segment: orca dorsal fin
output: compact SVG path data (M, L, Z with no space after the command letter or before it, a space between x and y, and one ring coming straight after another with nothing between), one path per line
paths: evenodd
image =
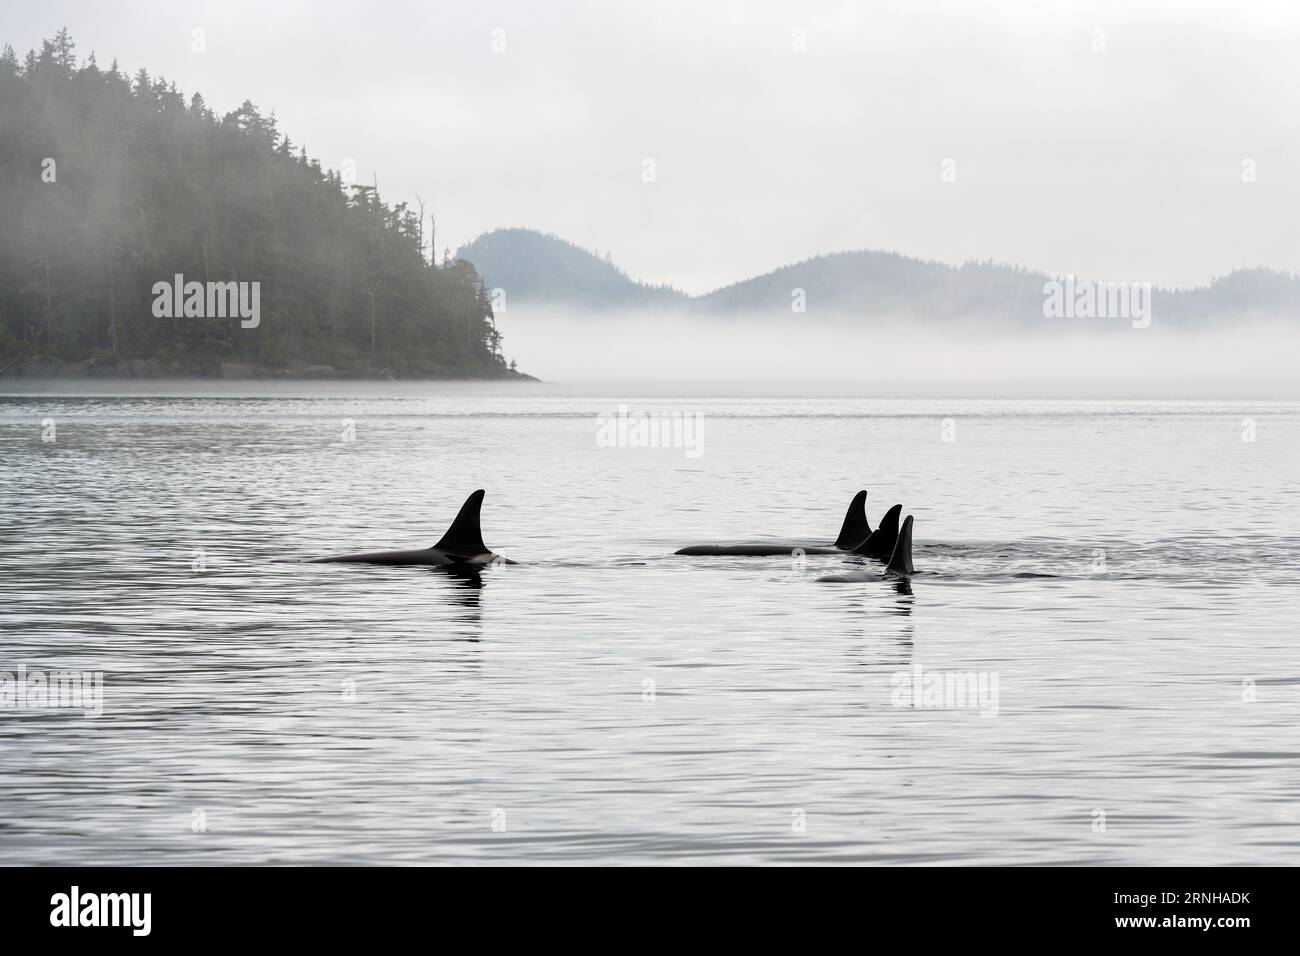
M895 504L883 516L879 525L869 538L853 549L853 553L887 560L892 556L898 533L901 504Z
M482 539L480 521L480 511L485 492L481 489L475 491L466 499L454 521L443 536L433 547L454 556L471 557L489 553Z
M902 577L910 577L914 572L912 560L912 538L913 516L907 515L898 534L896 543L886 569L886 574L892 574Z
M845 515L840 533L834 543L834 547L842 549L850 549L862 543L870 536L871 530L866 516L865 505L867 494L866 490L861 490L853 498Z

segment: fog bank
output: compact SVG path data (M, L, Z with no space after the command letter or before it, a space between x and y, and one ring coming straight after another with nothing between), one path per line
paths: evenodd
M625 381L806 384L812 389L887 396L1183 397L1194 398L1300 398L1294 358L1300 353L1300 331L1283 321L1263 319L1216 331L1182 331L1159 327L1132 329L1122 322L1094 320L1047 329L1001 328L962 329L952 324L928 325L910 320L864 326L850 317L812 319L804 315L781 325L769 319L711 320L664 313L579 315L569 312L519 308L497 316L506 354L524 371L550 382L598 382Z

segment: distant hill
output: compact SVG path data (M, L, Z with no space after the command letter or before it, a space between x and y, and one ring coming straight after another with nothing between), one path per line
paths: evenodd
M457 251L457 258L473 264L489 288L505 290L506 303L523 303L557 305L595 309L620 309L681 305L689 298L673 288L643 284L632 279L606 259L553 235L521 228L497 229L482 235Z
M1300 318L1300 276L1282 271L1257 268L1235 270L1227 275L1213 280L1207 286L1176 290L1161 290L1156 297L1156 306L1161 315L1190 323L1216 321L1234 317L1261 316L1291 319Z
M598 312L650 307L669 307L708 316L790 316L796 293L802 296L806 315L865 320L918 319L1031 323L1041 328L1044 318L1044 285L1056 277L1019 267L987 261L956 266L882 251L860 250L821 255L694 297L668 287L642 285L609 261L552 235L524 229L504 229L482 235L458 254L475 265L489 287L504 289L509 302L566 307ZM1197 288L1152 290L1153 311L1162 324L1221 323L1241 316L1300 317L1300 276L1266 269L1242 269Z
M896 253L861 250L817 256L697 297L697 307L711 313L790 314L796 290L801 290L807 314L832 313L839 315L915 316L925 318L966 318L984 315L1042 314L1042 287L1049 277L1018 268L987 263L974 263L958 266L906 257Z

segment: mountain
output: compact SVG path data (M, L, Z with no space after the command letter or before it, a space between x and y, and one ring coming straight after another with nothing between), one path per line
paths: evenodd
M672 288L640 284L609 261L552 235L524 229L503 229L482 235L459 253L476 266L489 286L504 289L509 301L603 312L662 306L704 316L788 317L793 314L867 321L918 319L963 322L997 321L1044 327L1045 285L1058 277L988 260L953 265L881 251L859 250L819 255L692 298ZM1293 317L1300 314L1300 276L1268 269L1240 269L1198 288L1151 290L1151 309L1163 324L1193 325L1228 321L1238 316Z
M489 288L503 290L506 303L542 304L593 309L631 309L658 306L680 306L688 300L685 294L669 287L643 284L632 279L606 259L553 235L527 229L509 228L485 233L457 251L457 257L473 264Z
M1156 297L1156 306L1163 315L1188 323L1201 323L1237 317L1265 317L1293 319L1300 315L1300 276L1282 271L1258 268L1237 269L1227 275L1213 280L1206 286L1175 290L1160 290Z
M928 318L963 318L1035 313L1041 318L1043 297L1042 288L1048 277L1019 268L988 263L973 263L957 266L906 257L896 253L862 250L817 256L699 296L697 306L710 313L791 314L794 297L800 294L808 315L831 314L842 316L912 316Z
M403 203L391 207L370 187L349 186L296 145L251 103L218 117L197 93L188 101L174 85L141 69L129 80L115 64L104 70L91 57L79 65L66 29L20 61L8 45L0 60L0 374L295 374L406 377L500 377L514 374L503 358L487 293L473 267L464 261L435 266L424 256L422 219ZM228 285L257 305L257 318L243 322L212 296ZM159 290L179 275L200 290L192 312L188 291L181 315Z

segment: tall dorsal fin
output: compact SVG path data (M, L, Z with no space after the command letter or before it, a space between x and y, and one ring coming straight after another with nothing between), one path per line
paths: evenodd
M907 515L897 536L897 540L885 573L906 577L911 576L914 572L912 560L912 538L913 516Z
M902 504L896 504L889 509L882 518L879 525L869 538L857 547L853 549L853 553L887 560L892 555L897 538Z
M865 541L871 533L865 510L865 503L867 496L867 491L863 490L857 493L852 500L845 515L841 530L833 545L837 548L846 549L853 548Z
M485 492L481 489L473 492L466 500L452 524L443 536L433 547L454 556L471 557L489 553L482 539L480 523L480 511Z

